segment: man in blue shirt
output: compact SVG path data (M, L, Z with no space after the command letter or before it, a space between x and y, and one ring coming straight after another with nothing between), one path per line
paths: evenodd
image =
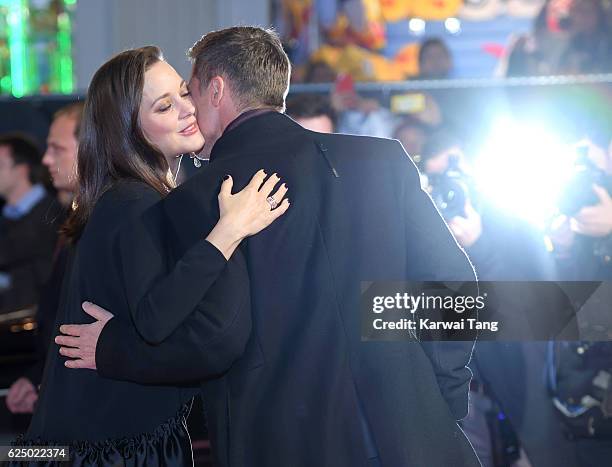
M61 211L56 200L47 194L40 181L44 170L41 164L41 154L37 147L25 137L18 135L0 135L0 195L5 201L0 217L0 313L11 312L37 303L40 290L50 271L55 244L57 240L57 224Z

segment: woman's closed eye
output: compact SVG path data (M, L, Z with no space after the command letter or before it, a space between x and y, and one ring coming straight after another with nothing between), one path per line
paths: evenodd
M157 111L161 113L163 113L171 109L172 107L172 103L170 102L164 102L158 107Z

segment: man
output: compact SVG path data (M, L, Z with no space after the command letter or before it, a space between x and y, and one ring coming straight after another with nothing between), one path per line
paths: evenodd
M234 27L205 35L189 52L194 62L190 87L206 142L203 153L210 153L210 164L145 214L134 246L168 240L164 252L149 251L150 256L171 254L178 259L218 218L217 193L223 175L231 174L235 188L245 186L252 173L263 167L268 174L281 174L291 193L291 207L277 223L241 245L250 275L252 330L241 355L220 365L214 353L233 337L227 311L220 308L210 322L227 322L227 330L217 328L215 337L180 330L191 323L188 318L174 334L156 346L147 346L130 326L111 318L111 313L86 303L83 308L97 318L93 324L60 327L67 335L55 340L64 346L60 353L79 359L65 363L71 368L95 368L104 376L140 382L165 382L190 381L214 360L214 378L208 378L201 387L216 465L251 466L473 466L480 465L471 447L454 420L465 417L470 373L467 367L473 343L361 342L360 285L363 280L434 279L475 280L473 269L421 187L417 171L397 141L309 132L282 114L289 83L290 64L275 33L255 27ZM211 343L199 362L192 356L186 361L172 357L199 339Z
M14 134L0 136L0 195L5 201L0 219L0 312L10 312L36 304L39 298L40 290L51 270L52 255L57 237L57 220L60 210L54 199L48 195L40 182L41 170L41 156L37 147L25 137Z
M331 133L335 132L336 122L336 116L331 104L329 97L323 95L313 94L301 94L287 100L286 114L308 130L324 133Z
M604 337L600 342L588 342L582 341L551 344L549 358L549 380L555 401L555 406L576 452L575 465L601 467L608 464L612 454L612 420L607 413L606 401L610 402L612 393L612 369L610 364L612 352L612 343ZM559 273L561 280L582 281L612 281L612 194L610 185L604 186L595 184L591 187L594 197L589 205L579 207L576 212L561 216L554 224L555 229L551 233ZM604 288L602 292L598 292L581 311L586 318L585 322L591 329L597 328L603 333L610 331L611 321L608 311L611 298L609 291ZM612 174L612 144L594 136L580 141L578 145L584 149L589 160L611 180ZM606 381L603 385L598 381Z
M26 374L15 381L9 389L6 399L7 408L13 413L32 413L38 397L37 387L41 380L43 364L50 341L52 324L55 320L64 273L67 262L67 250L61 247L59 239L56 246L53 270L42 292L37 311L38 336L37 343L37 361ZM47 149L42 160L51 175L54 186L58 191L58 196L64 209L68 208L77 189L76 167L78 144L78 137L83 106L83 102L76 102L59 109L54 116L47 139Z
M469 414L461 423L484 467L492 466L499 452L503 452L509 465L519 453L507 448L502 441L513 438L507 434L499 435L504 428L501 424L510 422L532 467L568 467L576 465L575 456L572 446L563 436L553 407L550 403L550 394L541 376L545 372L547 343L538 341L526 342L489 342L481 341L476 344L470 367L474 374L471 386ZM551 281L555 279L553 259L546 249L542 233L528 223L492 206L480 197L469 174L474 173L464 153L462 139L450 129L441 128L431 134L425 145L421 162L424 172L428 176L432 193L440 192L439 184L448 186L447 170L452 167L456 177L459 173L467 196L464 206L456 206L450 209L448 224L458 242L468 253L480 281ZM505 416L502 421L496 416L497 406L501 407ZM498 437L497 442L492 442L492 437Z
M452 56L449 49L442 39L438 38L431 38L426 40L421 44L418 55L419 69L418 79L447 79L451 77L453 69L453 65Z
M57 111L52 122L47 139L47 148L42 161L51 175L54 186L58 191L60 199L68 207L77 188L76 166L77 160L78 140L81 118L84 106L83 102L75 102L64 107Z

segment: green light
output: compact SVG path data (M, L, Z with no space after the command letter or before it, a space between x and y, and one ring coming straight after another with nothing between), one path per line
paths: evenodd
M72 55L71 44L72 46L71 33L71 21L69 15L65 12L58 15L58 29L57 38L59 74L59 91L62 93L71 93L73 90L73 76Z
M1 88L3 94L6 93L10 93L11 91L11 80L10 76L4 76L0 81L0 90Z
M8 7L7 21L8 29L8 42L10 54L11 81L12 87L12 94L16 97L21 97L27 93L27 65L26 42L26 29L25 24L26 0L9 0L7 5Z
M31 0L0 0L2 26L6 24L6 48L4 52L4 61L0 63L0 93L11 93L16 97L20 97L38 92L51 92L68 94L74 92L74 84L72 52L72 18L77 0L55 0L57 8L34 6L30 10L30 4L35 5Z

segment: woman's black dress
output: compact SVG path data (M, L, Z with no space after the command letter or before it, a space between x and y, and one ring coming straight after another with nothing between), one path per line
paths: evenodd
M53 344L48 354L38 403L30 426L24 438L17 441L15 445L69 445L72 465L192 465L191 445L185 422L194 391L188 387L145 385L102 378L96 371L68 369L64 366L65 358L59 355L57 346ZM160 195L145 184L134 181L119 181L100 198L74 250L71 268L64 281L56 326L67 323L89 323L93 321L82 309L82 301L90 301L112 312L115 320L151 320L159 319L161 313L171 314L173 319L157 327L141 321L134 324L156 331L156 337L163 339L192 311L194 306L214 285L215 280L226 272L227 261L215 247L203 240L190 249L174 270L152 283L142 284L138 276L139 287L126 288L126 283L134 283L134 277L125 278L125 271L147 270L149 282L155 277L147 263L124 265L125 256L118 240L120 228L161 199ZM164 309L158 305L167 303L173 296L178 297L172 309ZM198 275L198 288L193 288L193 275Z

